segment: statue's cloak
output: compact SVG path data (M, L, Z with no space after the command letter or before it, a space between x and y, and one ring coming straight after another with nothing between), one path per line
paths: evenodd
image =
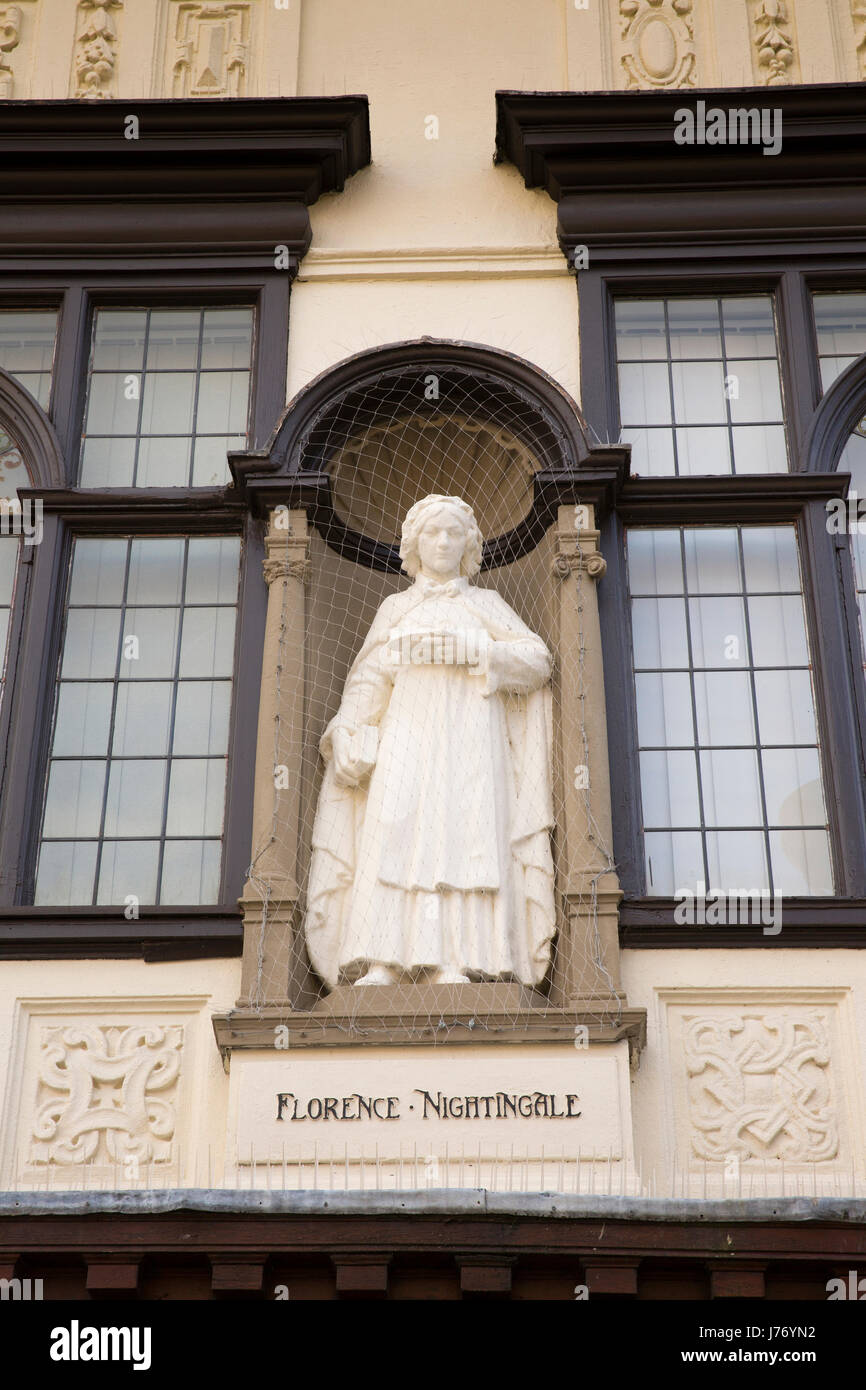
M546 647L495 591L472 586L463 578L441 585L419 576L411 588L385 599L348 674L340 707L319 742L325 768L313 831L305 930L311 964L329 987L358 976L375 960L409 972L446 965L481 978L514 978L532 986L541 982L548 968L555 916L550 833L554 824L551 785L551 659ZM402 636L433 627L466 633L483 648L477 667L416 665L394 659ZM378 749L375 767L356 789L339 786L334 772L332 737L338 726L350 732L375 727Z

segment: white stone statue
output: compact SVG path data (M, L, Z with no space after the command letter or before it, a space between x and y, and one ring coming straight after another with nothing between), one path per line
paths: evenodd
M319 745L326 765L313 832L305 930L311 963L326 984L385 985L408 979L444 983L506 979L537 986L547 971L554 928L550 753L551 657L545 645L495 591L470 584L481 568L482 538L471 508L461 498L431 495L414 504L403 523L400 555L412 586L384 600L348 675L339 709Z

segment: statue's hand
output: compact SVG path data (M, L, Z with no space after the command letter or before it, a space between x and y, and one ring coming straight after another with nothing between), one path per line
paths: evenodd
M356 788L371 769L372 764L355 756L353 752L353 741L351 733L346 728L338 728L333 731L331 741L335 778L338 786Z

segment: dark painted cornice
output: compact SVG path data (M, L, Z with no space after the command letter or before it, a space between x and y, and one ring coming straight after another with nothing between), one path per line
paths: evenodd
M369 109L365 96L277 99L0 102L0 253L76 251L125 254L143 251L266 254L282 243L294 257L302 255L311 241L307 208L324 193L341 190L347 178L370 161ZM138 119L138 139L126 139L130 115Z
M764 87L594 93L497 93L497 160L514 162L529 187L543 187L559 205L560 241L566 251L577 245L616 247L720 242L736 235L745 240L828 238L865 241L864 149L866 145L866 85L858 83ZM760 145L678 145L674 139L676 112L695 109L700 101L709 109L769 108L781 110L782 148L777 156L764 155Z

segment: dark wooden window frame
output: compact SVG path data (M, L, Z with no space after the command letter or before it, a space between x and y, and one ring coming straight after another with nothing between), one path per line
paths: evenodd
M12 625L21 638L0 728L9 754L0 794L7 813L0 822L0 951L28 956L40 937L47 951L107 953L103 944L115 939L111 954L200 953L212 935L215 954L240 951L241 929L236 903L243 885L249 854L259 687L257 673L264 632L267 593L260 573L263 554L261 526L237 500L234 488L80 489L73 486L77 470L93 311L104 306L250 304L255 314L249 424L251 445L264 444L277 422L284 404L287 355L289 277L284 273L188 271L171 276L164 270L135 275L114 272L69 276L16 278L14 293L0 295L4 303L51 303L61 310L50 400L55 410L54 427L63 456L66 485L21 489L22 496L41 497L44 511L44 541L27 560L26 582L18 586ZM42 908L31 906L49 746L67 567L73 535L94 534L240 534L242 546L220 895L219 904L181 907L141 905L138 922L127 923L118 907Z
M856 413L854 382L866 397L866 356L851 366L822 399L810 298L813 288L861 288L866 281L866 263L844 275L831 266L823 274L796 261L772 272L759 267L677 274L666 266L644 274L583 271L578 275L582 379L595 378L593 427L603 440L619 438L614 302L619 296L685 296L770 293L774 298L791 470L786 474L684 478L628 478L603 529L602 545L609 564L607 582L599 588L602 621L610 639L604 642L612 783L627 792L614 798L615 850L626 895L622 916L625 942L631 939L632 912L638 913L635 926L672 921L674 900L645 896L637 739L625 557L625 527L748 522L766 524L795 521L798 532L815 681L836 895L824 902L823 918L831 917L841 901L851 908L866 897L866 694L855 663L856 605L847 536L827 535L825 502L848 492L849 476L834 471L850 420ZM784 912L815 920L811 899L791 899ZM712 929L714 941L724 945L722 936L755 945L742 931ZM682 945L688 937L675 933Z
M866 393L866 359L859 359L822 397L810 293L866 287L866 203L862 187L862 149L866 128L866 91L861 84L763 89L622 93L497 93L497 158L514 162L529 187L544 187L558 206L559 243L569 259L579 245L589 249L589 268L577 270L583 413L599 440L613 443L619 436L613 305L616 295L719 295L767 292L774 294L791 471L773 476L626 479L602 525L601 544L609 569L599 588L614 812L615 852L625 893L621 914L622 944L640 946L742 945L771 947L866 944L866 696L855 664L856 606L847 538L827 534L825 502L847 492L849 477L834 470L857 403ZM783 903L784 927L779 936L765 936L749 927L676 927L672 899L645 897L638 764L624 540L624 526L749 523L795 521L799 533L837 891L833 899L789 898ZM700 99L722 108L772 105L783 109L784 152L771 162L752 148L677 147L672 139L677 110Z

